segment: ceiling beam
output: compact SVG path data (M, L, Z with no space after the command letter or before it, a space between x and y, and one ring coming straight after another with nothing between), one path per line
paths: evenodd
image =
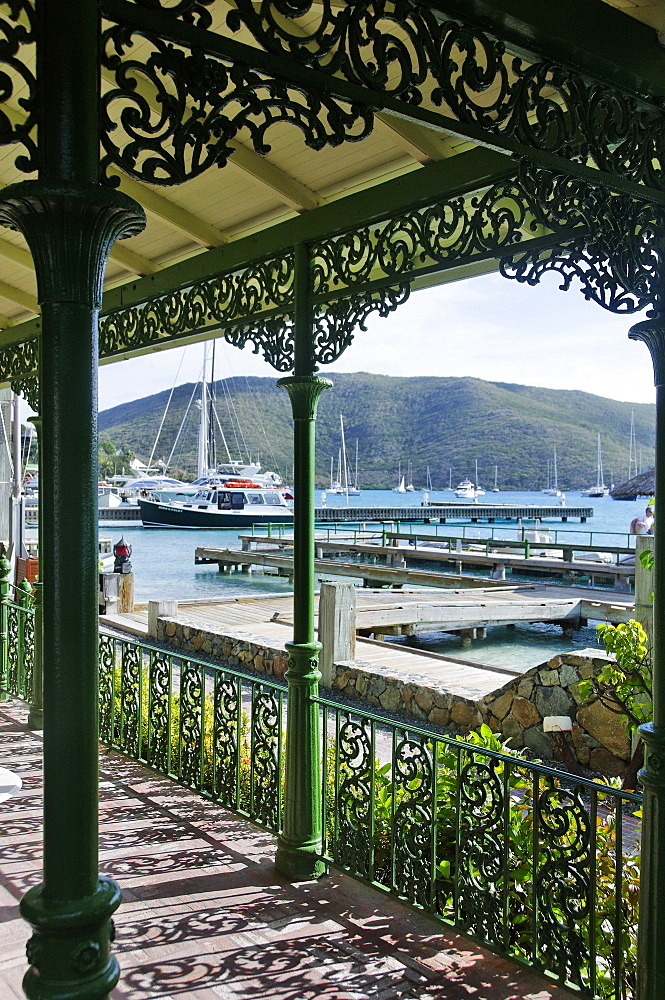
M433 161L438 161L454 154L453 146L454 140L439 133L399 117L385 113L376 114L376 118L396 136L401 145L414 159L423 164Z
M30 252L0 237L0 256L10 260L29 270L33 270L33 260Z
M318 207L324 203L324 199L290 175L272 163L263 156L258 154L235 140L230 140L227 144L235 150L228 161L231 166L235 166L247 173L262 184L270 188L285 204L299 212L308 211Z
M159 265L145 257L118 243L114 244L110 255L115 261L132 273L143 276L153 274L159 269Z
M13 302L34 313L39 313L39 307L37 299L35 296L0 280L0 296L1 296Z
M599 0L557 0L553 3L530 0L437 0L434 9L472 23L505 39L516 51L564 64L584 75L592 75L599 80L644 96L665 98L665 58L655 30L625 13Z

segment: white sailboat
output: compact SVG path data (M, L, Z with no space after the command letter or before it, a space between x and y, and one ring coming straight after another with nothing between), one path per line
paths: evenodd
M415 492L417 491L413 484L412 479L412 466L409 460L407 470L407 482L405 488L405 492Z
M547 487L542 490L542 494L559 497L562 495L558 487L557 459L556 448L554 444L553 449L553 473L551 483L550 480L550 463L548 459Z
M495 470L494 485L491 491L495 493L496 492L500 492L500 490L498 486L498 467L499 466L495 465Z
M604 484L604 476L602 460L602 453L600 432L598 433L597 472L597 485L586 490L581 491L581 495L593 498L601 498L609 495L610 489Z
M340 412L341 447L341 465L343 472L343 480L344 484L341 490L342 493L346 495L347 503L349 495L360 495L360 489L349 484L348 466L345 439L343 416Z
M398 465L398 486L392 490L395 492L402 494L406 493L405 480L401 473L401 460Z

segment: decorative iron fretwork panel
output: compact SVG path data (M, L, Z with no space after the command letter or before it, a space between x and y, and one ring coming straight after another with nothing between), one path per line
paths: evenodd
M495 945L502 945L505 932L505 918L502 905L506 879L506 860L507 846L504 823L507 794L504 778L505 766L503 762L473 754L462 759L459 775L460 812L457 875L457 905L460 924L472 934Z
M99 640L99 720L100 738L106 745L114 745L115 728L114 724L116 708L115 681L116 666L115 641L112 637L105 633L100 633Z
M263 348L266 359L279 368L284 349L280 338L263 337L260 332L281 318L273 319L273 314L290 306L293 293L293 254L285 255L256 263L248 268L220 276L127 309L119 309L104 316L100 322L100 353L104 356L149 345L165 339L212 328L224 324L227 340L243 348L248 341L254 342L256 352Z
M166 773L170 772L170 732L171 710L171 657L153 650L150 655L148 705L147 762L152 766Z
M280 792L281 704L277 691L255 683L252 687L251 747L251 798L250 815L268 828L277 830L280 825Z
M340 719L338 728L336 766L337 770L337 786L334 801L335 836L331 847L336 862L366 878L370 878L373 873L372 841L371 837L373 804L372 796L374 759L372 751L371 724L345 712ZM376 874L386 885L390 885L389 871L381 871ZM381 829L379 837L386 832Z
M35 78L31 68L35 62L34 0L5 0L0 6L0 145L20 144L22 150L15 159L16 168L24 172L31 172L37 169L36 124L35 112L36 108Z
M14 380L11 383L12 392L25 398L34 412L38 414L41 413L39 391L39 382L37 377L32 377Z
M179 702L180 722L179 732L180 738L180 758L179 777L182 782L192 787L201 787L201 780L203 749L203 721L202 716L204 708L204 668L199 664L186 660L180 660L180 698Z
M3 349L0 353L0 372L2 379L11 382L28 378L35 375L38 371L39 351L39 339L34 339Z
M662 109L547 61L530 62L511 53L501 39L441 15L427 3L402 0L333 4L328 0L315 4L308 0L283 0L278 5L270 0L238 0L226 18L231 29L247 28L263 49L409 105L439 110L443 122L458 123L460 134L485 138L516 152L525 147L584 165L590 162L603 171L662 189L665 133Z
M249 749L241 731L241 686L238 678L216 671L214 681L213 757L213 793L222 805L228 808L237 810L239 805L239 786L241 759L244 755L245 767L249 767Z
M422 907L428 907L431 899L434 855L434 835L436 811L436 787L434 777L434 746L432 742L412 733L399 734L393 756L393 772L395 803L393 826L394 888L399 895Z
M540 959L545 967L555 972L561 979L582 987L588 985L589 921L596 869L591 859L591 827L587 804L583 802L579 789L558 788L550 779L536 798L536 813L540 837L539 860L536 870L535 887L539 928ZM582 978L585 966L588 974Z
M287 123L299 129L306 145L315 150L365 138L372 129L372 112L324 93L316 94L237 61L210 56L201 49L176 46L156 36L116 24L103 33L103 68L113 73L116 85L102 97L103 173L113 164L139 180L161 185L179 184L213 166L224 166L233 150L228 142L238 136L250 142L258 154L270 153L269 135L272 125Z
M140 758L141 745L142 701L142 654L140 648L131 643L121 642L121 671L122 683L121 710L121 745L123 749Z
M659 242L665 229L665 213L659 208L623 195L611 195L578 179L531 167L520 168L520 182L540 221L549 226L579 226L583 234L579 238L564 240L560 246L502 256L499 269L504 276L535 286L547 272L559 274L561 288L566 291L576 282L584 296L612 312L630 314L650 305L657 310L662 295L663 279Z

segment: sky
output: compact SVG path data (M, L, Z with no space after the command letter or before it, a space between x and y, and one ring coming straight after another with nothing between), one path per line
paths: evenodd
M412 293L409 301L388 318L370 317L367 331L358 330L353 345L330 367L334 371L401 375L471 376L489 381L507 382L559 389L575 389L619 400L644 403L655 402L652 365L646 345L628 340L628 328L644 316L613 315L594 303L586 301L576 287L565 293L559 290L556 275L547 276L538 287L528 287L494 273ZM194 345L100 367L100 410L200 379L203 346ZM281 376L249 348L242 351L225 344L217 354L216 378L241 375Z

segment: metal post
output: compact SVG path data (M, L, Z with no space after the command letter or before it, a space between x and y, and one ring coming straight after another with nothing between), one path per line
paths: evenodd
M314 374L310 260L308 247L299 244L295 249L295 375L279 380L278 384L286 389L291 401L294 423L294 641L287 644L289 660L286 676L288 684L288 703L283 828L278 840L276 866L280 872L296 880L319 877L326 871L322 858L321 761L319 710L314 699L318 693L320 644L315 640L314 625L315 543L314 502L315 478L315 421L319 397L324 389L333 385L329 380Z
M7 603L10 586L9 578L11 571L11 563L2 555L0 561L0 703L9 701L8 682L8 614Z
M42 507L43 489L39 488L38 497L38 547L39 563L38 578L33 585L34 631L33 668L31 697L27 724L29 728L37 730L43 729L43 613L42 570L43 548L42 526L43 522ZM42 418L34 414L30 420L36 430L38 451L38 480L40 487L45 481L43 474L42 451Z
M665 993L665 874L665 533L662 524L654 536L654 564L653 581L654 591L652 659L653 667L653 721L639 728L645 747L645 767L638 773L644 792L642 832L640 899L638 942L637 1000L661 1000ZM628 333L631 339L645 341L653 360L656 391L656 416L655 495L665 504L665 316L635 324Z
M112 880L98 877L98 674L97 427L98 316L105 263L116 239L140 232L146 218L133 200L99 184L99 83L100 5L89 0L37 0L37 99L39 123L39 179L9 186L0 194L0 223L22 232L33 255L42 320L40 371L43 469L48 471L48 490L42 480L42 551L44 626L44 818L43 882L29 890L21 902L21 912L34 929L27 950L30 966L22 983L32 1000L100 1000L109 994L120 974L111 950L112 914L120 903L120 890Z

